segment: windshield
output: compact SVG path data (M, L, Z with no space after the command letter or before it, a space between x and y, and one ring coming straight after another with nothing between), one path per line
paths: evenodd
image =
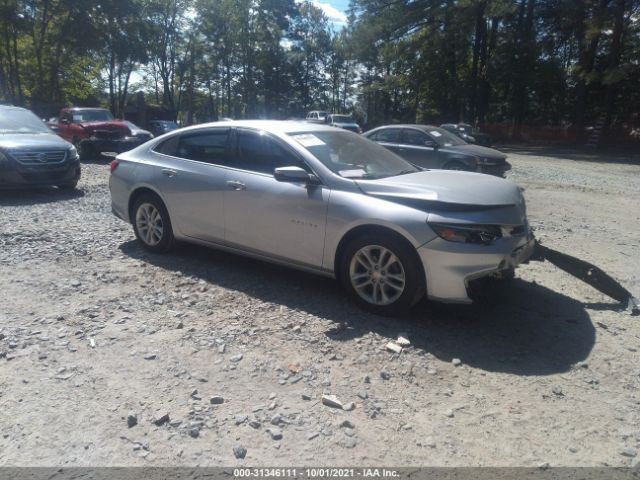
M114 119L113 115L109 111L105 110L83 110L81 111L73 111L71 112L74 123L86 122L97 121L109 121Z
M360 179L371 179L387 177L416 172L420 170L376 143L351 132L339 131L315 131L311 132L299 132L288 134L299 143L327 167L335 173L345 178Z
M350 123L354 122L353 121L353 120L350 116L346 115L333 115L331 118L333 122Z
M28 110L16 109L0 109L0 133L4 134L11 133L21 133L25 134L32 133L51 133L51 131L37 116Z
M468 144L466 142L456 135L453 134L442 128L434 127L430 127L426 131L435 142L441 147L447 147L464 145Z

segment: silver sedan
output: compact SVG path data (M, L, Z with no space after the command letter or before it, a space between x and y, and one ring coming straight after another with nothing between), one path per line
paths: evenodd
M531 255L534 244L527 220L524 200L518 187L509 181L476 173L420 169L375 143L351 132L311 123L266 121L233 121L200 125L166 134L117 157L111 164L110 189L114 214L132 224L136 236L146 250L159 253L168 251L176 240L197 243L337 278L355 301L368 310L382 314L396 314L410 308L424 296L440 301L469 303L469 281L482 277L509 273Z

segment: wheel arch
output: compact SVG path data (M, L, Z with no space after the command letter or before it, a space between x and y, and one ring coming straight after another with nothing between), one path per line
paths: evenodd
M377 224L361 224L352 228L345 233L340 240L335 251L333 263L334 273L336 278L340 278L340 266L342 256L347 245L355 238L365 235L385 235L394 237L407 245L408 250L416 262L426 285L426 273L417 251L415 243L411 241L407 235L396 230L388 226Z
M133 223L134 216L132 210L134 205L136 201L141 195L148 194L154 195L160 199L169 213L169 216L171 216L166 202L160 193L156 190L147 185L142 185L133 189L129 197L127 207L127 211L129 218L130 223Z

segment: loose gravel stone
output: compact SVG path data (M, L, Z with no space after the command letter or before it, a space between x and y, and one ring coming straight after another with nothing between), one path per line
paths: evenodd
M333 408L343 409L343 404L339 401L336 395L322 395L321 400L323 405Z
M155 425L160 426L170 421L170 417L169 413L164 411L161 411L156 413L154 417L153 422Z
M238 446L233 448L233 451L235 458L239 459L243 459L245 458L247 453L247 449L242 446Z
M633 458L637 456L637 450L632 448L624 448L620 450L620 455L627 457Z
M283 437L282 431L279 428L271 427L265 430L267 431L265 432L269 433L270 437L274 440L281 440Z
M224 403L224 398L221 396L212 396L210 399L210 404L215 405L220 405Z
M131 428L138 424L138 420L137 413L130 411L127 416L127 422L128 428Z

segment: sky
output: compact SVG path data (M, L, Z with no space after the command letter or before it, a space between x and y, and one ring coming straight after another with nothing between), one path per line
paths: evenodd
M313 3L323 11L337 30L341 29L347 22L346 11L350 0L313 0Z

